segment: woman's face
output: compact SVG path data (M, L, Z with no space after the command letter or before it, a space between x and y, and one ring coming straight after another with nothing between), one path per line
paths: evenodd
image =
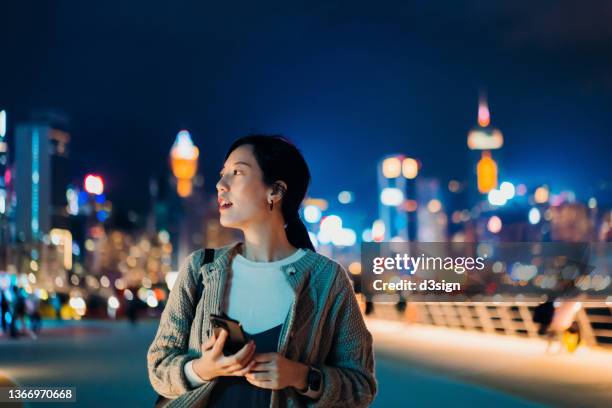
M263 175L252 151L252 145L242 145L231 152L220 173L220 179L216 185L220 212L220 224L225 227L242 229L252 222L263 222L269 218L269 207L268 200L271 189L263 183Z

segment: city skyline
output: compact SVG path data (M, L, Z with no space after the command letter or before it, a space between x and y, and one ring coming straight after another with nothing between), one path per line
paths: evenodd
M153 2L140 0L22 2L3 3L0 24L0 345L0 400L22 405L37 401L74 402L79 406L162 406L222 405L413 406L612 406L612 342L612 51L612 1L386 1ZM224 363L240 356L240 369ZM234 346L250 343L233 357Z
M32 109L51 108L65 112L71 119L71 158L79 171L101 173L107 182L109 198L120 208L147 211L149 204L147 191L149 177L169 176L168 154L177 132L187 128L201 152L200 167L206 190L212 193L223 155L233 139L252 132L285 134L303 151L313 174L310 196L332 198L343 190L354 191L356 201L373 218L378 200L367 188L376 182L376 161L386 154L403 153L423 161L422 176L475 181L473 157L465 145L465 135L476 122L478 93L485 90L490 103L492 124L503 131L507 142L497 157L502 179L535 185L553 181L556 189L573 189L585 201L603 181L610 181L607 158L612 121L606 107L612 104L611 58L605 50L612 31L605 21L611 7L598 3L576 9L564 1L552 11L544 6L495 6L474 2L458 11L454 6L433 10L427 5L389 5L372 12L363 2L346 9L333 2L328 7L304 6L300 12L279 5L274 10L246 5L232 11L221 5L169 12L137 4L123 5L123 12L116 14L112 4L98 6L93 19L76 5L39 7L31 11L24 5L11 6L9 57L0 67L1 78L6 78L0 98L0 107L8 112L10 138L14 136L14 123L27 120ZM26 19L38 25L36 33L27 31Z

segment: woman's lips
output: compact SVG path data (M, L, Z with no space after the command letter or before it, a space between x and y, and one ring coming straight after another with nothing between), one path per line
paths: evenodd
M219 205L219 210L222 211L230 208L233 204L227 202Z

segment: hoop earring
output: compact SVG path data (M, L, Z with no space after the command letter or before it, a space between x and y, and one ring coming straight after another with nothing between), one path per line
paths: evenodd
M270 211L273 211L273 207L274 203L272 200L269 204L269 207Z

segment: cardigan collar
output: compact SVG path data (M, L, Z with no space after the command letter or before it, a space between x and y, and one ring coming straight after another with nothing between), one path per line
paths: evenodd
M304 249L305 254L295 261L282 266L281 267L287 278L290 285L296 293L299 293L307 277L320 258L318 254L309 249ZM205 266L201 272L208 279L219 279L224 284L232 261L235 255L239 252L243 242L238 242L215 250L215 260Z

